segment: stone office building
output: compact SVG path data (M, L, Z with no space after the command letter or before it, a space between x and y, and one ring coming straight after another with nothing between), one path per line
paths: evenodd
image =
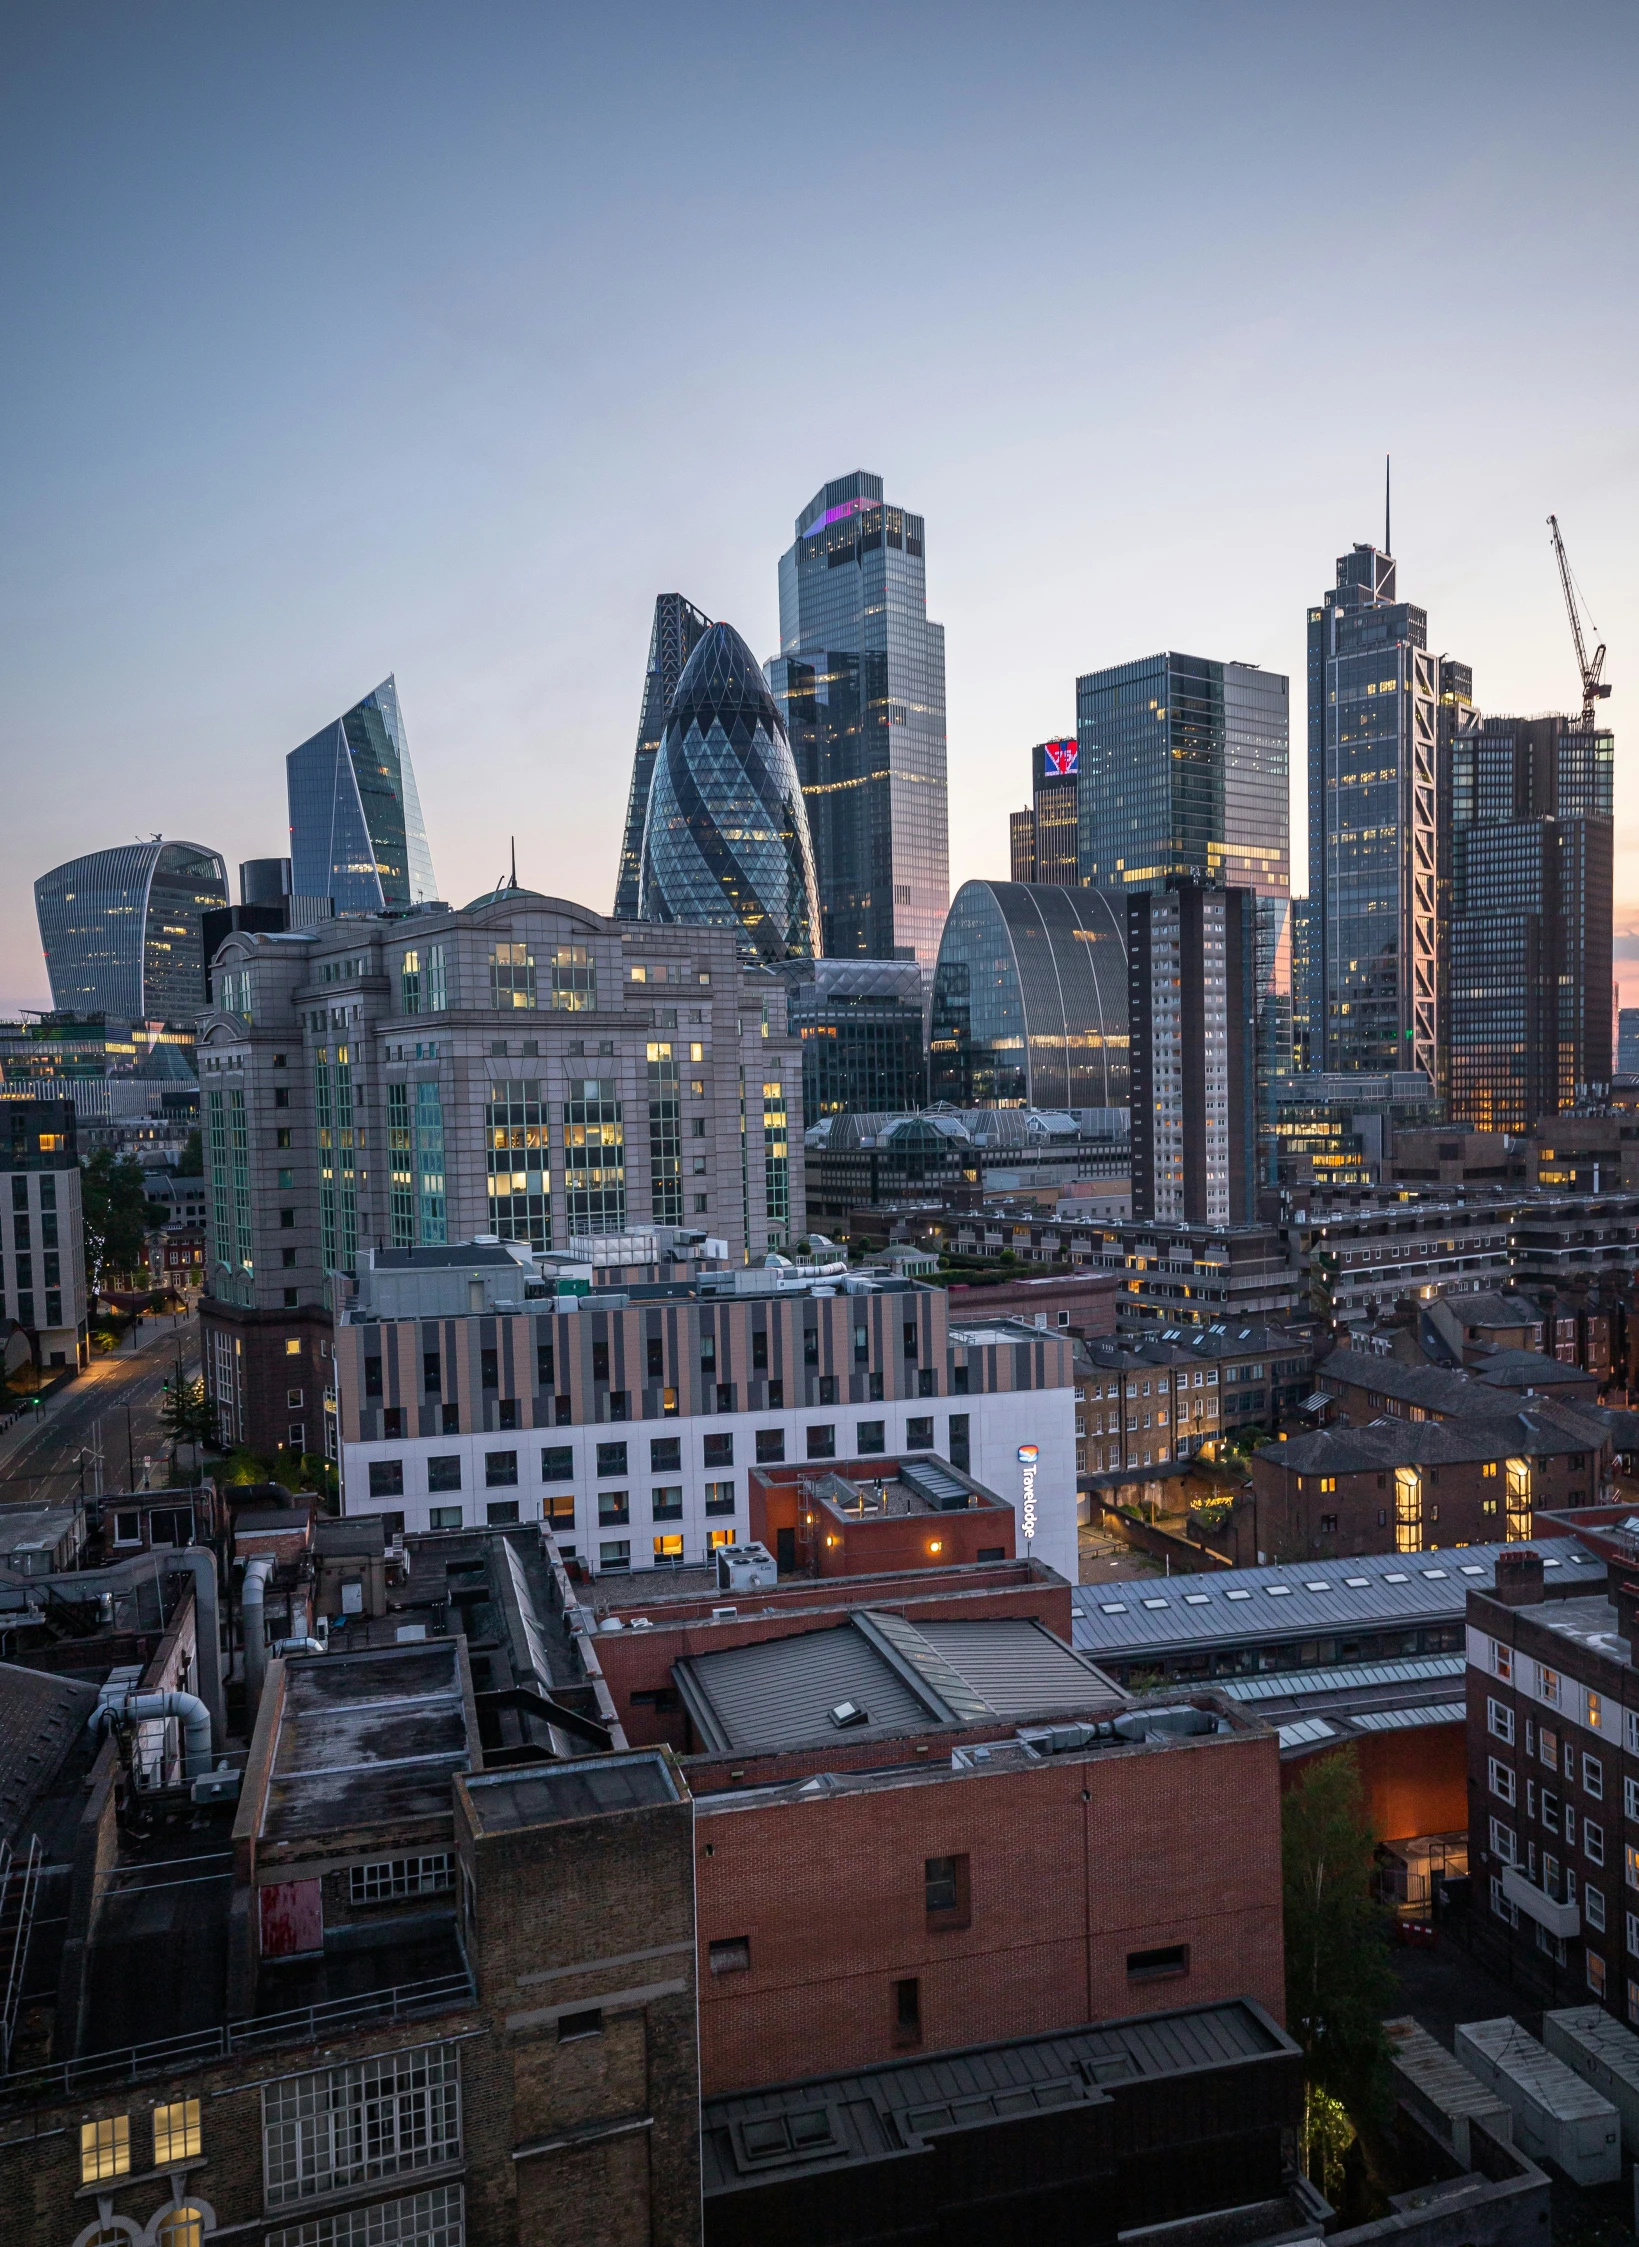
M486 1234L541 1250L635 1226L697 1229L740 1263L796 1240L806 1227L801 1166L790 1164L788 1130L800 1102L800 1054L786 1032L784 985L738 959L734 931L618 923L581 906L506 887L459 911L427 906L404 914L340 919L303 931L233 934L214 963L215 1006L202 1018L199 1053L205 1162L211 1197L208 1293L201 1306L206 1378L229 1443L318 1451L324 1442L331 1323L364 1247L437 1246Z

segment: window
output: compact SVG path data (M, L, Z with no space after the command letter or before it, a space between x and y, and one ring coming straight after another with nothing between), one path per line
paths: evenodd
M861 1457L885 1454L885 1422L877 1420L856 1424L856 1454Z
M657 1536L653 1539L653 1567L681 1567L684 1563L684 1546L681 1534L674 1533Z
M597 1475L599 1479L624 1477L627 1472L627 1443L622 1442L598 1443L597 1448Z
M489 963L491 1008L497 1010L534 1009L537 1004L537 985L535 960L528 944L501 942L492 947Z
M808 1459L827 1459L835 1457L835 1427L830 1425L808 1427L806 1431L806 1450Z
M204 2247L204 2216L201 2209L191 2204L181 2204L167 2211L160 2219L157 2235L157 2247Z
M405 1436L405 1415L402 1407L389 1407L384 1409L382 1432L384 1439L399 1440ZM301 1391L292 1392L286 1402L288 1408L300 1407Z
M1493 1652L1495 1673L1501 1681L1507 1682L1511 1680L1511 1648L1500 1642L1493 1642Z
M1626 1844L1624 1852L1626 1885L1639 1891L1639 1851L1633 1844Z
M750 1971L750 1939L743 1936L712 1941L709 1946L708 1958L710 1974L714 1975Z
M838 1376L834 1375L820 1375L818 1401L823 1405L835 1405L838 1400Z
M1598 1931L1603 1931L1606 1926L1606 1910L1603 1890L1585 1884L1583 1891L1583 1909L1588 1925Z
M1603 1865L1605 1858L1603 1828L1584 1815L1582 1822L1582 1845L1589 1862L1596 1865ZM1568 1809L1566 1817L1572 1816Z
M1127 1955L1126 1970L1129 1980L1150 1980L1188 1975L1189 1967L1189 1947L1186 1943L1137 1951Z
M1489 1822L1489 1834L1491 1851L1502 1863L1510 1865L1517 1863L1517 1841L1513 1830L1493 1817Z
M603 2014L601 2008L590 2008L560 2015L557 2024L557 2038L560 2043L590 2036L600 2036L603 2032Z
M543 1448L541 1455L541 1479L545 1482L572 1480L574 1471L572 1446L553 1446Z
M486 1506L486 1523L492 1527L502 1527L516 1525L519 1520L519 1501L489 1501Z
M616 1572L628 1570L630 1566L630 1540L612 1540L601 1542L599 1550L599 1568L606 1572Z
M447 1401L440 1406L440 1433L447 1435L457 1435L461 1433L459 1404Z
M391 1902L447 1891L453 1887L455 1858L450 1851L355 1866L349 1869L349 1895L352 1906Z
M372 1460L369 1464L369 1493L372 1498L402 1497L404 1489L402 1460Z
M1602 2000L1606 1989L1606 1968L1604 1959L1589 1949L1585 1954L1585 1967L1587 1986L1595 1997Z
M1602 1765L1599 1759L1587 1754L1582 1755L1582 1778L1584 1789L1592 1800L1602 1800L1603 1793Z
M704 1438L703 1465L708 1468L734 1465L732 1433L706 1434Z
M785 1456L785 1431L778 1429L764 1429L756 1431L756 1459L758 1464L783 1463Z
M597 1499L599 1524L606 1526L623 1525L629 1522L629 1499L626 1490L600 1490Z
M518 1481L518 1456L515 1450L490 1452L485 1454L485 1485L490 1488L515 1486Z
M893 2041L897 2047L919 2046L922 2037L919 1980L914 1977L894 1981L893 1988Z
M1515 1736L1515 1724L1514 1713L1510 1708L1494 1699L1488 1699L1487 1707L1488 1729L1495 1737L1509 1745L1513 1744Z
M428 1457L428 1493L459 1491L462 1486L461 1467L462 1463L459 1455L440 1455Z
M926 1418L910 1418L906 1424L906 1451L929 1450L933 1449L933 1421L931 1416Z
M423 1361L423 1386L426 1393L432 1395L441 1393L441 1359L438 1351L424 1352Z
M1495 1758L1490 1758L1488 1767L1491 1792L1512 1806L1517 1800L1516 1776L1512 1768ZM1639 1879L1634 1884L1639 1887Z
M590 1011L595 1009L597 992L596 963L585 946L561 945L554 949L551 975L553 1008L562 1011Z
M966 1854L926 1859L924 1865L925 1908L927 1929L931 1932L968 1928L971 1924L970 1858Z
M735 1483L731 1480L713 1481L705 1484L705 1514L718 1515L732 1514L735 1506Z
M287 1357L300 1357L302 1353L302 1343L299 1337L287 1337L284 1344L284 1352Z
M130 2169L129 2116L123 2114L81 2124L80 2133L80 2159L82 2184L90 2184L127 2174Z
M429 1525L432 1530L456 1530L462 1527L462 1510L460 1506L434 1506L429 1508Z
M650 1473L676 1472L681 1466L681 1438L674 1438L652 1439L650 1445Z

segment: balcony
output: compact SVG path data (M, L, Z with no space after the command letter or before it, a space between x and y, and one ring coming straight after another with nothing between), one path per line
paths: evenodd
M1502 1886L1505 1897L1552 1934L1563 1939L1574 1939L1580 1935L1580 1912L1577 1905L1554 1900L1541 1888L1530 1881L1516 1866L1506 1866L1502 1872Z

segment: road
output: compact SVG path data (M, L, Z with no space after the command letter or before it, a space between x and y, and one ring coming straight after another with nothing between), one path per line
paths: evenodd
M26 1415L0 1438L0 1502L66 1498L81 1490L120 1491L142 1482L146 1454L153 1484L164 1483L169 1446L159 1421L164 1382L175 1375L179 1346L185 1378L199 1375L199 1331L195 1320L164 1315L144 1322L135 1351L128 1344L108 1357L96 1357L78 1378L46 1401L42 1416ZM100 1485L97 1457L101 1453Z

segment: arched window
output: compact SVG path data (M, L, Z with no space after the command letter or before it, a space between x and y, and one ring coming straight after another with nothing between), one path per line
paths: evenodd
M157 2235L158 2247L203 2247L205 2227L204 2212L196 2205L186 2204L170 2209L161 2220Z

